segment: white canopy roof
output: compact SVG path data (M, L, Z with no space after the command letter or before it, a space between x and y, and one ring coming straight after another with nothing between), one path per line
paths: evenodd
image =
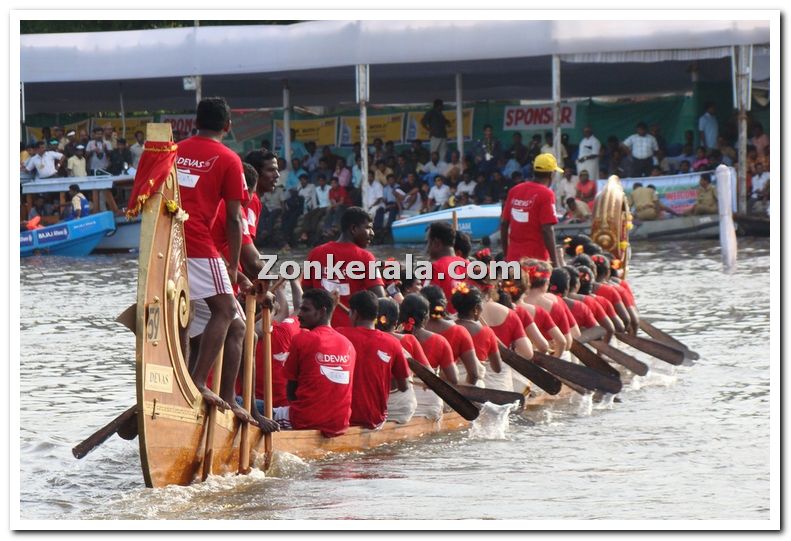
M233 107L263 107L280 105L282 81L288 79L296 105L333 105L354 100L354 64L371 64L371 102L425 102L438 95L452 96L454 73L464 74L465 99L490 99L547 98L550 93L549 60L552 54L564 55L563 96L577 96L674 90L690 84L686 69L690 61L698 60L711 78L730 78L730 45L769 44L769 19L753 21L638 21L320 21L285 25L206 27L94 33L38 34L21 36L21 81L25 83L27 112L117 110L120 87L128 110L194 107L194 93L182 90L182 76L204 75L204 95L224 94ZM618 69L608 69L606 63L620 62ZM624 63L636 69L624 76Z

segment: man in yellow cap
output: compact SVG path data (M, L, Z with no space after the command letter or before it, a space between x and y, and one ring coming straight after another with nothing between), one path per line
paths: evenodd
M507 198L502 208L501 221L501 241L507 261L518 261L523 258L532 258L551 262L554 266L558 266L555 244L554 226L558 221L555 211L555 194L549 187L555 172L563 173L563 169L558 166L556 159L552 154L542 153L537 156L533 163L534 179L515 186L509 190Z

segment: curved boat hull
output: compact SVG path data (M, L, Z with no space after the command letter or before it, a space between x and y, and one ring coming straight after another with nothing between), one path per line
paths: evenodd
M86 217L59 223L46 227L20 233L20 255L23 257L35 255L53 255L77 257L83 257L89 255L97 246L107 234L115 230L115 224L113 212L101 212Z

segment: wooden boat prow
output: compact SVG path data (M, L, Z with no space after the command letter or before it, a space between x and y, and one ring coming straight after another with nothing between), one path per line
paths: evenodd
M632 216L629 209L629 203L618 176L611 175L605 186L597 195L595 199L591 229L591 239L605 250L623 262L624 271L628 263L630 252L629 241L629 231L632 227Z

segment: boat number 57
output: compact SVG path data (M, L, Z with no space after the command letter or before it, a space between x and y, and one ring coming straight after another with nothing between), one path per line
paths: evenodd
M160 306L157 304L148 306L148 313L146 330L147 341L153 341L158 339L158 335L160 318Z

